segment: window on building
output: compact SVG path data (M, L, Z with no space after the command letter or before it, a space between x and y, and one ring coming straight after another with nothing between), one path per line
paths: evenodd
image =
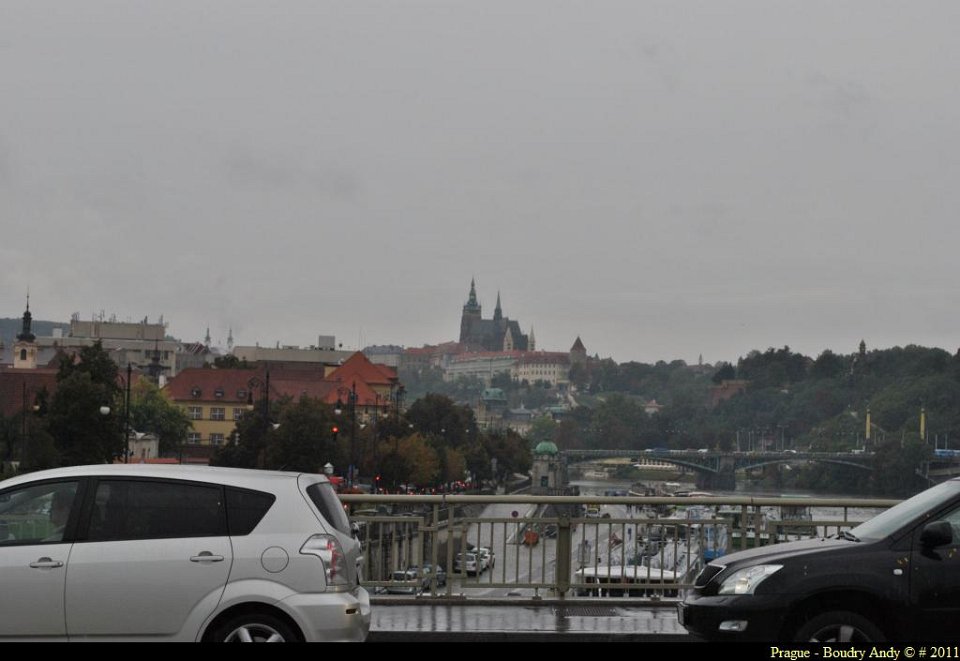
M210 420L219 421L225 420L225 408L221 407L210 407Z
M233 408L233 420L238 421L243 418L244 408Z
M187 443L192 444L199 444L201 440L201 435L196 432L189 432L187 435Z
M210 433L210 440L211 444L215 446L221 446L224 442L224 434L220 433Z
M187 411L189 420L202 420L202 407L198 406L190 406Z

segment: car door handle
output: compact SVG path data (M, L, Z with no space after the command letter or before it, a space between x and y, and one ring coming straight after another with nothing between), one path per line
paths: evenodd
M63 561L55 561L48 557L42 557L28 565L32 568L37 568L46 569L59 568L63 566Z
M197 555L190 558L191 562L204 563L221 562L224 560L224 556L220 555L213 555L210 551L205 551Z

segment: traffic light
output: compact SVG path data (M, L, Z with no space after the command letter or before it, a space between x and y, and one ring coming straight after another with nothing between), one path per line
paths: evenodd
M338 436L339 428L339 427L335 425L331 428L333 440L336 441Z

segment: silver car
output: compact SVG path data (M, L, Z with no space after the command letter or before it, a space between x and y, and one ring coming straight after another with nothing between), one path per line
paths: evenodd
M0 640L99 640L273 642L286 641L363 641L368 634L371 614L368 594L359 584L360 548L339 500L324 475L204 467L133 465L71 467L29 474L0 482Z

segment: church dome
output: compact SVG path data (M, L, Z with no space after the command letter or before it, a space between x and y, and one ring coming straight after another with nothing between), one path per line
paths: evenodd
M547 441L543 441L536 446L534 450L534 454L549 454L554 455L559 453L558 447L552 442Z

